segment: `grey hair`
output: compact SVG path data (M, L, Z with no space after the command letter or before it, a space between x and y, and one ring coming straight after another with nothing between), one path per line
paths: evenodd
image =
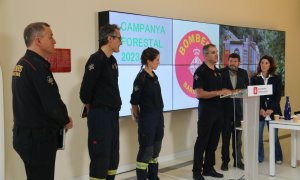
M203 45L202 53L204 56L208 54L208 49L211 47L216 47L216 45L212 44L208 44L204 46Z
M34 22L36 23L32 23L28 25L27 26L24 30L24 35L23 33L25 43L28 48L31 45L34 38L35 37L41 34L45 29L45 27L50 27L50 25L44 22Z
M107 24L105 25L100 28L99 35L99 45L100 47L107 44L108 43L108 39L106 39L110 36L116 37L114 36L116 36L115 32L116 30L120 30L120 28L115 24Z

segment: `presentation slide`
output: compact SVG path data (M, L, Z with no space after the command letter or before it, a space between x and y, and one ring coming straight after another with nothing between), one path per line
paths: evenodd
M173 110L183 109L188 108L193 108L198 106L198 101L195 97L195 93L193 89L193 75L196 69L203 63L204 59L202 52L203 46L207 44L212 43L219 47L219 25L213 24L195 22L179 20L173 20L173 66L174 64L173 73Z
M119 65L119 83L121 95L123 103L120 115L125 116L130 115L130 97L134 80L141 67L140 58L142 51L149 46L160 50L160 60L161 64L155 72L159 78L165 107L164 111L176 110L192 108L196 108L199 104L193 89L193 75L195 71L204 61L202 50L203 46L210 43L215 44L218 50L219 60L215 67L220 68L227 64L229 54L233 52L240 54L241 58L241 67L247 70L250 76L256 71L257 64L262 54L272 53L277 61L278 68L277 70L279 74L284 74L285 33L280 31L268 30L206 23L157 17L110 11L99 12L99 25L103 25L108 23L117 24L120 28L122 39L122 45L119 53L114 53ZM276 43L276 48L273 49L267 48ZM265 43L270 44L266 47Z
M119 66L119 85L120 93L122 101L122 104L120 112L120 116L126 116L131 114L130 110L131 106L130 101L131 95L133 88L133 83L136 77L136 76L140 70L140 67L138 66Z
M119 116L125 116L130 115L130 107L131 109L130 99L133 87L133 82L141 67L140 57L143 50L148 47L154 47L160 51L160 65L155 72L158 76L161 87L164 104L164 111L176 110L190 108L194 108L198 106L198 101L195 97L193 87L193 75L197 67L201 65L204 60L202 53L203 46L209 43L213 43L219 46L219 25L163 18L140 15L109 11L99 12L99 24L103 24L108 23L113 24L117 24L120 28L122 39L122 44L120 48L120 52L114 54L119 64L119 84L122 101L123 102Z
M173 98L172 100L173 92L171 86L172 88L172 66L170 65L160 65L156 71L155 72L158 77L160 83L164 105L164 111L168 111L172 110Z
M122 39L122 43L119 53L114 53L119 65L119 85L122 101L122 105L120 113L120 116L125 116L130 115L130 107L131 109L130 99L133 88L133 83L136 76L140 70L141 65L141 61L140 59L142 51L148 47L152 47L158 49L160 52L160 64L158 68L155 72L159 78L164 104L164 111L168 111L172 110L172 91L170 87L172 87L172 24L172 20L170 19L122 13L109 11L109 23L113 24L117 24L120 28Z
M126 64L126 65L131 64L129 65L135 64L140 65L140 57L143 50L148 47L152 47L158 49L160 52L160 63L165 64L172 65L172 19L161 18L131 14L122 13L114 12L109 12L109 23L117 24L120 28L122 39L122 44L120 48L120 53L114 54L117 60L119 65Z

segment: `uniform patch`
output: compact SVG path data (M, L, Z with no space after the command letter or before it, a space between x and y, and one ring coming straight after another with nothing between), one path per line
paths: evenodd
M47 81L50 85L54 85L54 80L51 76L47 76Z
M112 64L112 69L118 69L118 65L115 63L116 64Z
M214 76L217 77L221 77L221 73L214 72Z
M139 89L139 86L137 84L134 88L134 90L136 93Z
M197 74L196 76L195 74L194 78L197 82L198 77L199 78Z
M94 64L90 64L88 67L89 71L91 71L95 69L95 65Z
M13 76L20 77L21 75L21 71L22 73L23 66L19 65L16 65L13 72Z

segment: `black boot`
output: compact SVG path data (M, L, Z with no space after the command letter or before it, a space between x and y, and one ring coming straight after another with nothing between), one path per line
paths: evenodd
M115 175L107 175L107 176L106 180L114 180L115 179Z
M244 170L244 163L241 161L240 160L237 164L235 161L233 166L238 168L242 170Z
M147 170L137 169L136 170L137 180L147 180Z
M158 163L149 163L148 168L148 179L151 180L159 180L158 173Z
M217 178L222 178L225 176L223 174L219 173L212 167L213 168L207 169L203 169L203 171L202 175L205 176L209 176Z
M221 166L221 170L226 171L228 171L228 163L224 163L224 161Z

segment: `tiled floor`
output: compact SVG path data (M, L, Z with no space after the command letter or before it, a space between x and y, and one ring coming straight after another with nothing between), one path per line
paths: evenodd
M282 165L276 165L276 176L272 177L268 175L269 171L268 150L269 146L268 145L268 140L265 141L265 149L266 157L264 162L259 164L259 180L300 180L300 167L294 168L290 167L290 135L288 131L284 131L280 133L280 139L281 145L283 149L284 160ZM192 157L186 157L184 158L178 159L168 162L160 164L160 169L159 176L161 180L192 180ZM232 161L229 165L229 171L221 171L220 168L221 161L220 158L220 145L216 152L216 160L217 160L215 168L217 171L224 174L224 179L232 180L234 179L239 180L243 175L243 171L236 169L232 166ZM119 174L116 179L119 180L134 180L136 179L135 175L135 171L131 171L123 174ZM208 180L216 180L219 178L214 178L206 176L205 179ZM298 161L298 167L300 164ZM265 134L268 135L267 131ZM268 139L267 137L264 139Z

